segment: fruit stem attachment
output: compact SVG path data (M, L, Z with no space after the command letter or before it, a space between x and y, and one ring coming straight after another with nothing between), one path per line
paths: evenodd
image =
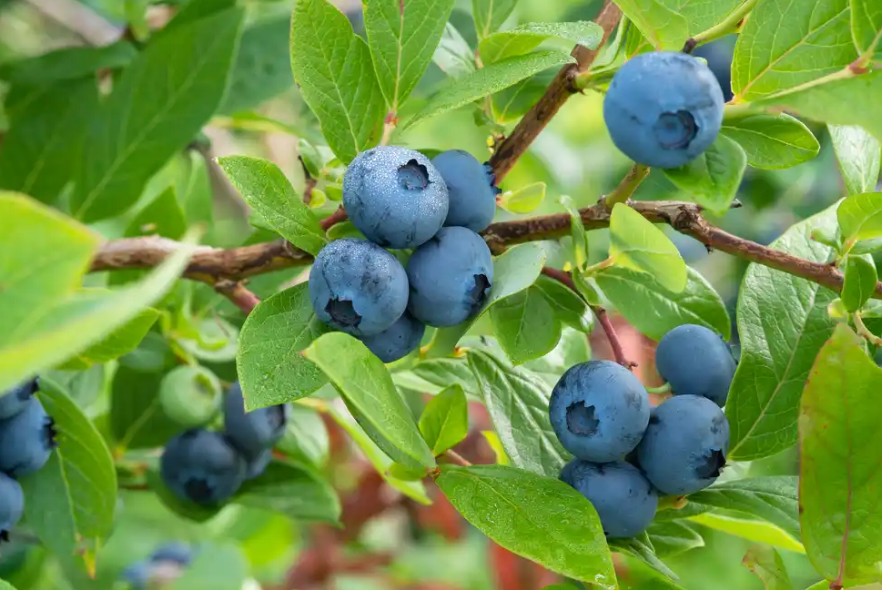
M617 203L626 203L630 198L645 178L650 174L650 167L635 162L635 164L622 180L618 186L605 199L606 206L610 208Z
M627 360L623 348L613 325L609 318L605 309L599 306L595 306L591 308L605 333L612 349L615 361L629 370L630 370L638 365Z
M332 226L336 224L344 221L348 219L348 215L344 208L341 205L337 210L328 217L322 220L320 223L321 228L325 231L328 231Z
M882 339L871 332L865 325L859 312L854 312L853 318L857 333L860 336L875 346L882 346Z
M225 296L241 310L247 315L260 303L260 300L255 294L245 287L242 281L233 281L225 279L221 279L216 282L214 286L215 291Z
M739 6L722 21L716 25L688 39L684 45L683 52L689 54L695 47L739 31L743 24L744 19L757 3L758 0L746 0Z
M663 385L656 387L652 388L648 387L646 389L647 393L654 394L665 394L671 392L671 388L670 383L665 382Z
M467 460L463 457L454 451L449 449L440 456L446 458L449 462L465 467L469 467L473 464Z

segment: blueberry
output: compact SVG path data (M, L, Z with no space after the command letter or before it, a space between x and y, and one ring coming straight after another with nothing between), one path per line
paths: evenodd
M319 319L329 326L356 336L367 336L377 334L389 328L405 311L408 299L408 278L404 269L395 257L383 249L367 241L350 238L335 240L320 251L310 272L309 291L312 304Z
M577 490L591 502L599 516L605 535L612 538L619 537L633 537L643 532L651 523L657 510L658 496L644 475L635 466L622 461L600 464L574 459L563 468L560 474L560 479Z
M35 398L30 398L22 412L0 423L0 471L16 478L35 472L45 465L56 445L55 438L54 422L46 413L39 401Z
M24 507L24 497L22 489L18 482L5 474L0 473L0 539L4 540L8 540L8 534L16 525L20 520L22 516Z
M21 412L27 407L28 402L38 389L37 379L35 378L19 385L6 392L0 399L0 420L5 420L12 417Z
M447 188L444 181L429 159L421 153L406 148L393 146L380 146L360 153L351 163L344 174L343 201L351 221L369 240L381 246L398 249L416 247L426 242L441 228L448 213L449 201Z
M151 582L153 565L146 561L139 561L128 566L122 573L122 578L129 586L135 590L145 590Z
M192 548L188 544L181 542L170 542L162 545L153 551L149 558L151 562L168 561L176 563L183 566L189 565L193 557L193 553Z
M495 177L490 166L481 163L468 152L461 150L449 150L437 155L432 161L447 186L450 204L444 226L455 226L464 227L476 232L482 231L492 222L496 209L496 197L501 191L494 185Z
M724 38L719 40L700 46L693 50L692 55L703 58L707 60L707 64L719 83L723 94L724 101L729 102L733 97L731 82L731 70L733 55L734 41L730 38Z
M485 242L477 233L462 227L448 227L440 230L434 238L416 250L408 262L407 271L410 287L409 311L417 320L434 327L453 326L463 322L479 310L484 302L492 284L493 276L493 263L490 251Z
M737 366L728 345L718 334L703 326L697 325L681 325L668 332L660 341L656 350L656 362L658 373L670 384L674 395L694 395L706 397L721 407L725 405L729 390Z
M626 155L637 162L651 167L672 168L682 166L702 154L714 141L722 125L724 100L720 86L713 74L703 63L691 56L678 52L655 52L640 54L627 61L615 75L604 100L604 118L614 144Z
M272 449L266 449L248 460L246 475L247 480L254 479L262 475L265 470L272 460L273 454Z
M277 405L257 409L246 413L244 405L244 400L240 384L236 382L226 393L224 405L224 430L231 444L245 456L246 460L250 460L271 448L281 439L285 431L287 420L287 405Z
M161 475L168 488L179 498L203 505L217 505L229 498L238 490L245 478L246 466L245 460L222 434L201 429L191 429L173 438L167 444L161 457L160 468Z
M647 392L638 379L628 370L616 363L609 361L590 361L575 365L566 371L558 381L552 392L549 405L550 421L561 444L571 453L580 459L603 463L621 459L638 445L649 421L650 406Z
M378 334L361 338L362 342L381 360L386 364L401 359L419 346L425 331L425 325L412 317L409 313L405 312L390 328Z
M643 439L638 448L638 454L640 465L647 477L657 489L666 494L679 495L692 493L705 488L715 481L724 465L729 445L729 426L725 415L719 407L707 398L691 395L679 395L670 398L658 406L652 417Z

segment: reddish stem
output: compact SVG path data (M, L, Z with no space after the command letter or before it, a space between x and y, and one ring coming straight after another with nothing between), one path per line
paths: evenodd
M320 222L320 226L324 231L328 231L332 226L349 218L344 208L341 205L334 213Z

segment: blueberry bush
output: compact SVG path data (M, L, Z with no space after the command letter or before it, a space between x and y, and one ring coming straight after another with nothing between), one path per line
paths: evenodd
M879 0L107 0L0 1L0 589L882 588L882 3ZM489 547L474 580L455 577ZM694 576L697 560L717 570Z

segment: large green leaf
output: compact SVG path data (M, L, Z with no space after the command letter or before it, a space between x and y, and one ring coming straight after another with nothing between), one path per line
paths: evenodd
M774 548L764 545L753 545L747 552L742 562L750 571L760 578L766 590L794 590L780 554Z
M696 324L703 325L721 334L728 340L731 334L731 322L722 299L701 274L691 268L687 268L687 285L681 293L674 293L664 288L648 274L620 267L610 267L595 276L596 284L619 312L636 328L651 339L658 341L673 328L685 324Z
M882 149L878 140L861 127L853 125L829 125L830 136L843 178L849 195L859 194L871 191L877 186L882 158Z
M678 576L656 555L652 542L646 532L638 536L631 538L615 538L609 540L610 551L627 554L635 557L644 562L658 572L673 580L677 580Z
M235 62L232 68L228 89L218 112L228 115L255 108L267 100L289 89L293 84L288 48L290 31L290 17L285 17L264 20L246 28L242 34Z
M290 463L271 462L260 476L245 483L233 499L236 503L281 513L293 519L301 520L337 523L341 509L339 499L330 484L318 474L306 468Z
M654 550L658 557L670 557L697 548L704 546L704 541L701 535L691 526L682 521L655 522L646 530Z
M160 316L159 311L151 308L147 308L138 313L133 319L100 341L66 362L64 368L82 370L95 364L104 363L117 358L134 350L143 339L146 334ZM97 291L96 297L106 296L106 292Z
M159 398L159 388L168 365L162 361L160 366L151 371L140 370L127 365L125 356L114 375L111 392L109 420L110 431L116 443L115 453L123 453L129 449L153 448L163 445L171 438L185 429L163 413Z
M297 404L290 404L287 417L285 434L277 444L275 448L298 462L321 468L327 463L330 447L329 433L324 421L316 410Z
M747 166L747 156L740 144L725 135L720 135L709 148L698 157L681 167L663 170L667 178L694 200L712 213L721 216L728 211L736 195Z
M405 124L407 128L422 120L471 103L515 84L543 70L554 67L558 67L573 60L569 53L557 50L542 50L525 55L515 56L488 65L473 72L452 80L428 100L427 104Z
M302 283L278 293L262 301L249 315L240 333L237 366L246 406L249 410L292 401L311 394L327 382L325 375L314 365L302 357L300 353L318 337L328 331L327 327L317 319L310 301L307 283Z
M486 37L499 28L512 13L517 3L517 0L472 0L473 15L475 26L479 39Z
M568 485L556 479L505 466L482 466L462 467L444 465L436 483L456 509L472 524L501 546L566 576L587 581L600 588L613 589L617 586L611 558L596 511L584 497Z
M865 193L851 196L842 201L837 209L837 216L841 232L842 240L845 244L851 245L858 241L882 237L882 193Z
M287 179L279 167L273 163L259 158L244 156L232 156L218 159L218 163L246 202L258 216L283 237L299 248L315 255L327 244L327 239L316 217Z
M561 324L554 310L541 290L531 287L500 301L490 308L490 318L492 322L494 334L502 348L514 364L519 364L545 355L555 347L561 336Z
M795 444L797 439L797 414L802 387L817 353L833 329L833 322L827 315L827 305L836 297L835 293L809 281L757 264L750 264L744 278L739 297L737 319L742 348L740 362L731 386L726 408L731 434L729 458L736 460L754 459L774 454ZM770 245L774 248L816 262L827 262L832 252L830 248L811 239L812 230L834 232L836 228L835 206L792 227Z
M691 517L687 519L697 524L757 543L761 543L798 553L805 554L805 547L798 541L778 527L765 521L747 518L739 518L714 512L705 512Z
M476 70L477 66L474 53L460 33L449 21L446 25L438 46L434 53L432 58L435 64L449 77L456 78Z
M187 145L214 113L223 97L236 48L243 16L242 9L233 8L196 21L178 26L152 41L121 75L112 93L103 103L98 118L90 123L82 162L78 166L76 189L71 199L71 207L76 217L88 222L117 215L135 203L148 179L175 153Z
M543 294L553 310L558 320L562 323L580 331L587 333L593 329L594 323L594 316L584 299L560 282L545 276L540 276L531 288L538 290Z
M547 39L552 38L562 39L592 49L596 49L602 39L603 31L599 25L590 21L560 22L536 22L526 23L516 28L491 34L480 41L479 51L483 64L489 64L516 55L520 55L530 52Z
M743 2L743 0L717 0L713 2L694 2L678 0L618 0L617 3L623 12L640 30L649 42L657 49L680 50L689 37L705 30L718 23Z
M462 441L468 435L468 413L467 400L463 391L459 385L454 384L443 391L429 401L420 417L418 426L421 433L435 456L439 455Z
M662 286L667 290L678 293L683 291L687 283L686 265L676 247L662 231L633 209L622 203L615 203L610 219L610 256L616 265L648 273Z
M455 0L377 0L367 3L364 9L364 22L371 53L379 84L391 112L396 113L415 87L424 73L438 45L453 7Z
M761 98L792 88L844 68L857 57L851 36L848 0L830 0L820 3L793 3L789 0L764 0L755 7L740 34L736 45L732 69L732 83L735 96L745 100Z
M323 371L343 397L352 413L374 442L388 455L399 462L414 468L435 466L434 456L421 436L416 423L405 401L394 385L386 366L358 340L344 333L332 332L319 337L306 352L307 356Z
M855 45L859 53L864 54L875 47L877 57L882 51L882 46L880 46L880 38L882 38L882 5L872 0L850 0L851 10L851 25Z
M513 465L532 472L550 477L557 477L561 469L570 457L560 444L551 426L548 410L548 387L526 369L508 366L493 356L476 350L471 350L468 355L469 364L482 395L489 414L506 454Z
M720 133L737 142L745 152L749 166L764 169L778 169L790 167L812 159L819 154L820 145L815 137L805 124L787 114L773 115L758 114L724 123Z
M437 394L450 385L459 385L471 401L478 401L482 399L472 374L464 358L436 358L420 361L409 371L401 371L393 373L393 381L400 387L422 393Z
M346 16L326 0L298 0L294 8L291 36L291 60L294 76L304 100L320 121L325 139L337 157L347 164L361 151L375 144L379 139L379 132L385 110L384 99L376 77L367 44L354 33Z
M117 69L128 65L138 54L136 48L129 41L119 41L113 44L95 47L68 47L49 52L38 56L0 64L0 78L12 84L24 84L36 86L88 77L101 69Z
M65 562L79 557L87 568L94 567L95 554L112 530L117 498L117 479L113 460L102 438L89 419L65 393L51 383L42 383L38 398L49 415L53 418L59 446L42 469L20 479L26 497L25 512L28 523L43 543Z
M882 370L865 354L861 339L844 324L840 324L818 355L807 381L800 409L800 520L806 551L816 570L825 578L846 584L880 581L879 564L882 560L882 545L878 541L882 532L882 512L878 492L882 483L877 440L878 426L882 418L882 402L877 395L882 385Z

